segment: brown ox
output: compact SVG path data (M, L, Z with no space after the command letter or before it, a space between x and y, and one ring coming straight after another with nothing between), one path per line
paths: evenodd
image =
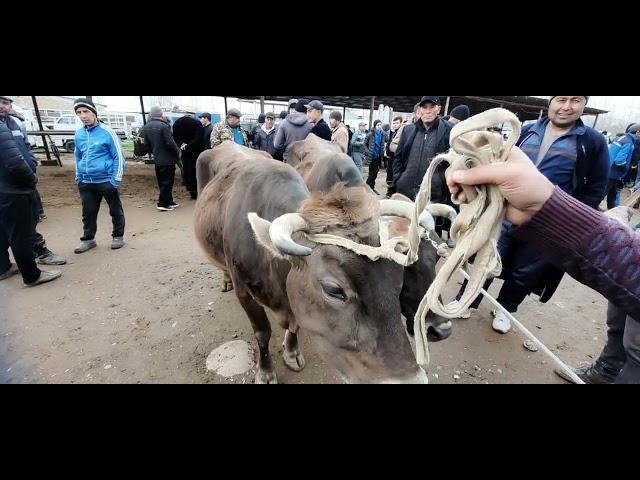
M238 299L250 319L260 350L256 383L276 383L276 375L269 352L270 322L277 322L286 330L283 355L286 366L298 371L304 367L305 361L299 349L297 333L300 327L306 330L325 360L352 382L426 382L426 375L417 366L408 340L398 319L400 315L399 295L402 283L403 267L388 260L372 261L340 246L314 244L304 234L327 233L344 237L362 244L380 246L378 220L381 214L380 203L363 188L339 186L326 193L310 194L302 178L291 166L263 157L256 152L226 141L208 153L209 165L199 165L200 178L205 186L198 198L194 216L196 237L212 262L229 272Z

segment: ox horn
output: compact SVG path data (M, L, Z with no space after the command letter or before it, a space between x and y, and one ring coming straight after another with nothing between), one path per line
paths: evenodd
M397 200L380 200L380 216L392 216L403 217L411 220L415 209L415 204L412 202L408 202ZM427 209L420 215L418 224L428 231L433 231L435 228L435 221L431 213Z
M424 228L427 232L431 232L435 231L435 219L428 210L424 210L421 215L418 222L420 226Z
M437 217L443 217L449 219L453 223L456 219L458 214L454 208L449 205L443 204L428 204L425 210L429 212L432 216Z
M394 216L406 218L411 219L415 208L415 204L411 202L406 202L398 200L392 200L387 199L383 200L380 200L380 216Z
M269 233L271 240L278 250L285 254L293 256L310 256L313 250L305 246L300 245L293 241L292 237L293 233L307 229L307 222L297 213L289 213L276 218L272 223L269 229Z

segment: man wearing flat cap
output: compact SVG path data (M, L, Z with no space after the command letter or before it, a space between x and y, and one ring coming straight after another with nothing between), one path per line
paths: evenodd
M225 120L215 125L211 134L211 145L213 149L224 141L232 141L242 146L250 147L248 136L247 132L240 126L241 113L239 109L231 108L228 112Z

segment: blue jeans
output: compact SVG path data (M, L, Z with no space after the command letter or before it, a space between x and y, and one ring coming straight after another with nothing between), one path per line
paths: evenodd
M353 157L352 157L355 164L360 171L362 173L363 173L364 163L364 153L362 152L353 152Z

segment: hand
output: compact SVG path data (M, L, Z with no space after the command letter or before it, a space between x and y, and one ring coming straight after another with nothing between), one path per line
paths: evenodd
M187 145L186 143L183 143L180 148L180 149L184 151L186 149Z
M446 175L448 185L453 197L462 204L468 203L468 199L461 187L489 184L498 185L507 202L506 219L517 225L521 225L525 223L538 213L553 194L555 189L554 185L543 175L539 171L526 155L519 148L514 147L506 163L481 166L466 170L462 167L457 169L448 168Z

